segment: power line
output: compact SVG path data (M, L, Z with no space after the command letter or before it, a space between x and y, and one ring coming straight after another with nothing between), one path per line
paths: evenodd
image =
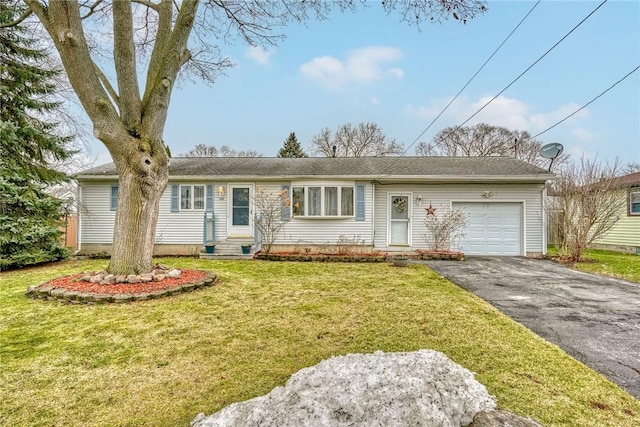
M593 10L558 41L541 56L528 67L490 100L463 122L454 129L451 133L456 131L468 122L483 110L516 82L552 51L597 11L601 7L609 0L605 0Z
M542 0L538 0L507 36L478 69L473 75L457 93L441 111L429 124L413 141L402 153L399 157L403 157L411 147L413 147L419 140L446 111L475 78L493 58L502 47L511 37L539 4ZM395 161L388 167L391 168L395 162ZM384 170L381 175L385 172Z
M538 0L534 5L520 21L508 35L494 51L474 74L441 111L415 139L402 154L404 155L431 127L433 125L468 86L483 69L522 24L539 4L541 0Z
M627 78L632 74L640 69L640 65L639 65L623 77L610 86L588 102L564 118L556 123L528 139L533 139L543 134L559 125L573 116L585 108L605 94Z
M529 141L533 140L543 134L551 130L575 115L590 105L611 90L616 86L625 80L634 73L640 69L640 64L632 70L626 74L614 83L577 109L552 125L543 130L535 135L529 137L518 141L518 144ZM501 141L502 145L506 143L511 142L511 139ZM471 143L475 142L475 138Z
M597 11L601 7L609 0L604 0L559 40L543 54L521 73L497 94L463 122L448 132L446 136L452 135L479 113L516 82L538 63L553 50ZM566 117L558 123L534 136L518 142L521 143L525 141L531 140L558 125L572 116L581 110L578 110L573 112L570 116ZM634 70L613 85L581 108L582 109L587 106L634 72ZM470 143L474 143L479 138L474 138ZM503 141L504 144L510 141Z

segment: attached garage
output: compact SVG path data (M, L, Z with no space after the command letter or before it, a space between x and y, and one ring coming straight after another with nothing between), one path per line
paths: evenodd
M454 202L452 206L454 210L461 209L467 213L468 219L465 235L461 240L460 244L462 251L469 255L499 255L506 256L523 255L523 204L516 202Z

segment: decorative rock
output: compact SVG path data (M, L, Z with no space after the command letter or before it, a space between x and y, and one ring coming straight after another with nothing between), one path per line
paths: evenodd
M473 422L468 427L501 427L505 426L514 427L544 427L540 424L532 419L522 417L507 411L499 410L495 410L487 412L480 412L473 418Z
M144 274L146 275L141 275L139 276L140 282L141 282L145 283L150 282L153 280L153 276L150 274Z
M42 296L46 296L49 295L50 292L56 288L49 286L39 287L39 292Z
M50 292L50 296L54 297L59 298L64 295L65 291L65 289L60 288L58 289L54 289Z
M128 275L125 282L133 284L136 283L140 283L140 278L136 275Z
M90 281L92 276L90 275L85 275L83 276L78 280L89 282Z
M312 367L300 370L289 379L284 387L277 387L268 394L243 402L235 403L208 417L200 414L191 422L192 427L272 425L282 427L306 425L320 426L423 425L457 426L468 425L478 412L494 410L495 402L484 386L475 380L471 372L448 359L444 354L429 349L408 353L384 353L380 351L368 355L354 354L329 358Z
M161 281L165 279L166 277L166 275L164 274L154 274L153 279L155 281Z
M171 269L167 274L168 277L171 278L180 278L181 276L181 271L176 269Z
M66 291L64 297L70 301L73 301L77 299L80 292L78 291Z
M115 278L115 283L119 284L122 283L126 283L127 279L128 278L124 275L117 275Z
M94 283L100 283L104 278L104 276L100 274L96 274L98 275L92 276L89 280L89 282Z
M133 298L133 296L128 294L117 294L113 296L113 301L117 303L121 303L130 302Z

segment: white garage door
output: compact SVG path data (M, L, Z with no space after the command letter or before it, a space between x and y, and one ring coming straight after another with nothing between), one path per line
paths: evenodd
M453 209L462 209L468 214L468 221L464 236L460 242L462 251L469 255L522 255L522 203L453 203Z

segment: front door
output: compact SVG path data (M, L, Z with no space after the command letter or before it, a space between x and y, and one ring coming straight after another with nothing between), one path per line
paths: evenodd
M252 199L253 195L253 185L242 184L244 185L230 185L229 192L229 209L228 232L228 237L253 237Z
M390 194L389 197L388 215L389 219L389 229L388 242L389 246L411 246L411 225L410 221L411 215L411 203L412 199L410 194Z

